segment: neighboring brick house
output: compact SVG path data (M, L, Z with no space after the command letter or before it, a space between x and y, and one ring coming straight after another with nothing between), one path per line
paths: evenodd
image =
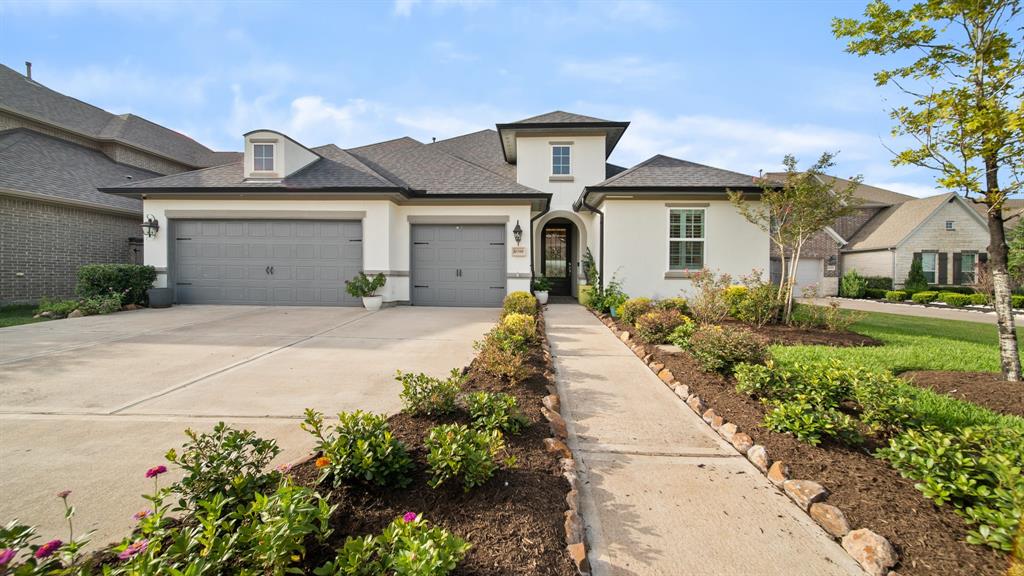
M142 201L100 193L98 187L115 185L227 163L239 159L239 153L215 152L179 133L130 114L116 115L52 90L7 67L0 64L0 255L0 303L33 302L45 297L65 297L74 294L76 268L84 264L97 263L142 262L141 222Z

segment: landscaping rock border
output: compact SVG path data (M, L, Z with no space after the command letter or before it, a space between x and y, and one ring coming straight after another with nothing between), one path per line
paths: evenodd
M838 508L825 502L828 496L828 490L813 480L790 478L790 467L783 461L772 461L765 447L754 443L749 435L739 430L735 424L728 422L696 394L692 393L687 385L677 381L671 371L666 369L663 363L655 361L645 345L630 341L629 333L619 329L614 319L606 315L594 313L603 323L640 358L663 383L668 387L710 427L744 456L778 488L816 522L825 532L842 545L843 549L871 576L896 575L891 570L900 560L894 547L886 538L866 528L852 530L844 513Z

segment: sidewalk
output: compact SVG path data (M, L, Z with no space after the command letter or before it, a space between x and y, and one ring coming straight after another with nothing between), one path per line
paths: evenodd
M586 309L576 304L550 304L545 315L563 411L569 430L569 443L576 456L580 475L581 510L591 548L590 559L595 576L620 575L818 576L863 574L855 562L767 479L687 408L641 361Z
M986 312L974 310L921 306L917 305L868 300L841 298L815 298L813 299L798 299L799 302L813 305L826 306L833 302L838 303L841 308L868 312L875 312L929 318L956 320L995 325L997 320L995 312ZM1024 316L1016 311L1014 315L1016 323L1024 322Z

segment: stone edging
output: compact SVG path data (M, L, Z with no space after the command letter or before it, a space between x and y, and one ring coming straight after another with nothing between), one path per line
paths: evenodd
M827 489L812 480L791 479L790 468L784 461L772 461L765 447L754 443L749 435L739 430L735 424L728 422L696 394L691 392L688 385L678 382L672 373L661 363L654 360L644 344L633 341L631 334L627 331L619 330L613 319L605 315L596 316L639 358L651 369L666 386L720 436L747 459L778 488L806 513L827 533L834 539L840 542L844 550L871 576L899 576L890 569L900 561L896 550L886 538L866 528L852 530L845 515L839 508L825 502L829 494Z

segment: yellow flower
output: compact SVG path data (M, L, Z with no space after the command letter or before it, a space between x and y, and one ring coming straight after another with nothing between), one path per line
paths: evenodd
M315 466L318 468L323 468L328 467L331 463L331 459L325 456L321 456L315 460Z

